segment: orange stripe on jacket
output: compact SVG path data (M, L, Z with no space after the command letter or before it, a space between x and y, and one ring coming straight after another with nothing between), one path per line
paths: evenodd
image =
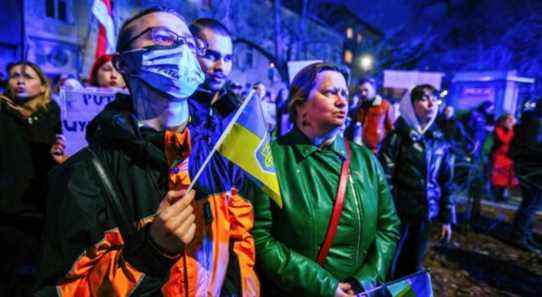
M103 240L91 247L84 253L78 259L63 281L57 285L57 291L60 296L67 297L75 296L79 297L94 296L129 296L144 275L122 259L122 251L123 241L120 233L117 228L111 231L107 231Z
M255 244L251 233L254 219L252 205L246 200L239 196L236 189L232 189L232 193L220 193L211 195L192 204L195 210L197 230L194 240L187 247L186 254L188 282L188 295L184 291L184 263L182 258L170 269L170 277L162 289L163 296L180 297L219 296L226 274L230 250L229 243L233 241L233 251L238 257L241 276L242 297L252 297L259 296L259 282L254 270L255 256ZM186 189L191 181L188 171L188 158L178 155L179 145L184 139L180 136L166 133L166 155L170 166L169 183L169 189ZM212 215L212 222L206 226L203 210L204 206L208 200ZM182 159L182 162L175 162Z

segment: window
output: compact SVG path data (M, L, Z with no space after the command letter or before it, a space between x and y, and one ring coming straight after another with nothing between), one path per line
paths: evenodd
M46 3L46 16L49 17L54 18L55 16L55 0L47 0Z
M344 61L347 64L351 64L353 59L353 53L349 50L345 50L344 53L344 57L343 55Z
M348 39L352 39L353 37L353 29L350 27L349 26L346 30L346 38Z
M356 37L356 41L358 44L361 43L361 42L363 38L361 33L357 33Z
M45 3L46 4L45 11L46 16L50 18L56 19L60 21L67 22L71 22L72 20L70 12L72 5L72 0L46 0Z

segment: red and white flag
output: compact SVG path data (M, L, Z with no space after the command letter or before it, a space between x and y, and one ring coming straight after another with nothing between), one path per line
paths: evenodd
M95 56L97 58L102 55L106 54L110 54L115 52L116 39L115 29L112 14L112 7L111 0L94 0L92 7L92 13L100 23L98 35L97 40Z

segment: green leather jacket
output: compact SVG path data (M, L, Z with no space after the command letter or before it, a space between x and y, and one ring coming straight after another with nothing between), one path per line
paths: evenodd
M339 137L329 146L323 149L317 149L299 130L295 129L286 135L272 143L272 151L277 169L283 202L283 209L261 195L254 204L255 218L254 238L256 242L257 264L262 280L262 292L271 296L333 296L339 282L347 280L361 288L367 290L385 280L389 265L392 259L399 235L399 220L381 167L375 156L367 149L351 142L352 157L344 207L335 238L323 267L319 266L316 261L318 252L323 242L330 218L336 193L342 161L346 154L343 139Z

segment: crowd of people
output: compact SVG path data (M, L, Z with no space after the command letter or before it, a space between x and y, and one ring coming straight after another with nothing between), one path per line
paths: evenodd
M5 93L0 98L0 138L2 142L0 182L0 199L3 222L0 235L5 242L12 242L12 257L4 269L8 277L2 290L11 296L18 275L29 273L36 276L34 296L350 296L371 291L383 283L422 271L431 231L437 225L441 240L450 241L456 220L454 162L462 157L484 168L486 159L491 161L490 179L498 202L508 200L512 189L519 185L523 198L515 219L512 237L519 247L540 255L540 246L531 235L535 212L542 207L542 182L540 168L542 104L524 114L516 127L513 114L502 114L492 129L492 102L484 103L462 121L455 116L453 106L443 104L436 87L424 84L413 86L396 105L377 93L377 82L367 77L357 81L350 95L350 74L339 66L321 62L306 66L295 75L288 89L280 89L274 98L262 82L243 86L230 80L234 52L231 31L216 19L200 18L188 25L176 11L153 7L128 18L119 30L116 54L97 57L86 84L68 76L59 80L60 88L71 89L85 86L124 89L86 127L88 146L70 157L66 155L59 106L52 98L53 88L38 65L25 61L9 64ZM218 153L206 160L246 96L251 94L259 98L266 126L273 139L270 145L283 202L279 205L239 166ZM480 197L486 176L473 183L471 195ZM33 229L32 242L12 240L24 237L29 220ZM483 146L491 132L494 142L487 158ZM187 188L201 168L205 167L191 191Z

